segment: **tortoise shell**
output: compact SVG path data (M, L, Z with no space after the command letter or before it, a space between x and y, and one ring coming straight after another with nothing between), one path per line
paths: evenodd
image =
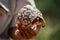
M18 39L18 40L21 40L21 39L29 39L37 35L36 34L38 33L41 27L44 27L45 26L45 22L40 11L37 8L35 8L30 5L27 5L23 7L21 10L20 9L18 13L17 21L16 21L16 28L14 29L14 28L12 28L12 32L10 30L11 34L10 35L12 38L17 40ZM11 30L11 29L10 29Z

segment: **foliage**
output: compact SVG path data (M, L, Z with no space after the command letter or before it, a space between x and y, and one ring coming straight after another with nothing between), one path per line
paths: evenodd
M46 21L46 25L45 28L41 28L41 29L36 38L32 39L33 40L60 40L60 26L59 28L60 24L60 0L35 0L36 5L38 9L42 12L44 17Z

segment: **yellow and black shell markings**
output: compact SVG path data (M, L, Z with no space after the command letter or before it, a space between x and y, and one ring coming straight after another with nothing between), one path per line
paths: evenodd
M25 6L18 12L18 18L20 22L24 22L28 25L29 24L35 23L37 21L41 21L39 20L43 19L42 14L38 9L33 7L29 5Z

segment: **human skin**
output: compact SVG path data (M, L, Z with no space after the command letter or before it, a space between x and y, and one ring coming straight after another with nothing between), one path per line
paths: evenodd
M25 23L22 22L23 24L21 26L21 22L18 21L17 20L16 27L17 28L11 28L9 32L9 35L15 40L29 40L31 38L35 37L39 31L42 26L46 26L42 24L45 24L41 22L32 23L34 24L30 25L30 27L26 28ZM12 30L12 31L11 32L11 30Z

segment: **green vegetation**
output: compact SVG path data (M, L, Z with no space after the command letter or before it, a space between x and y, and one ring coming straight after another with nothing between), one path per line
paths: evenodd
M46 24L45 28L41 28L41 29L36 38L32 39L33 40L60 40L60 0L35 0L37 8L42 12L45 20L46 20Z

